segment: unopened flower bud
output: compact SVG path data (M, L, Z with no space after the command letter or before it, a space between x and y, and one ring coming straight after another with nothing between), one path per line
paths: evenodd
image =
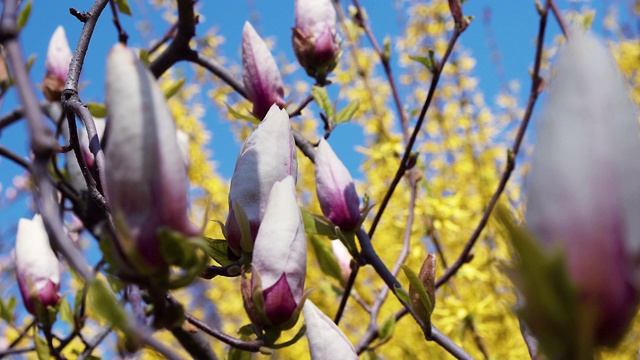
M290 174L295 181L297 174L297 153L287 112L273 105L264 119L245 141L240 152L231 181L229 197L229 214L226 221L227 237L230 248L239 253L241 246L241 230L232 204L237 203L245 212L248 219L252 241L254 241L265 213L271 190L275 182L282 180Z
M309 300L304 303L303 312L304 318L307 328L306 335L308 340L310 353L312 360L330 360L334 359L355 360L359 358L353 346L341 330L337 327L333 321L329 318Z
M274 103L283 108L285 103L283 98L284 94L284 89L280 73L276 62L266 44L249 22L246 22L243 29L242 42L242 50L243 80L248 99L253 103L253 112L256 117L262 120Z
M331 245L332 251L335 257L340 268L343 283L347 282L350 276L352 271L351 264L352 257L345 245L339 240L332 240Z
M315 165L316 191L323 214L337 226L342 230L351 231L360 223L359 200L352 177L347 169L333 151L329 144L321 137L317 150Z
M640 180L640 141L635 107L630 100L615 61L605 46L591 35L574 31L559 55L555 73L549 88L548 103L538 126L532 168L527 181L526 225L547 249L560 249L564 255L567 271L578 292L578 299L592 318L588 323L593 325L594 345L613 345L621 338L634 314L638 301L638 267L640 255ZM535 333L536 327L529 324Z
M47 233L40 215L35 215L33 220L19 219L15 253L16 273L19 287L26 309L32 314L37 316L38 303L44 310L49 306L55 307L60 297L59 293L60 285L60 272L58 260L50 246Z
M187 174L176 137L176 128L162 92L158 86L154 77L132 52L123 45L117 44L111 51L107 60L106 93L106 103L109 120L107 124L110 136L106 140L106 196L112 207L114 223L120 239L119 246L129 262L140 274L151 273L167 266L159 248L158 229L164 227L188 236L199 235L199 230L188 218L188 193Z
M64 88L69 67L72 57L72 53L67 40L63 26L58 26L55 31L50 40L45 63L46 73L43 82L43 92L48 101L60 101L61 93Z
M340 41L337 31L336 13L331 0L295 0L295 27L293 31L292 39L294 52L299 62L310 77L323 79L336 67L341 50Z
M271 191L264 218L257 235L252 260L251 299L244 295L246 309L250 313L250 317L261 325L281 325L291 322L293 316L299 314L299 307L303 295L304 283L306 272L306 239L302 217L296 199L294 177L288 176L283 180L275 183ZM262 298L260 315L256 315L254 310L256 305L253 301L257 293L261 293Z

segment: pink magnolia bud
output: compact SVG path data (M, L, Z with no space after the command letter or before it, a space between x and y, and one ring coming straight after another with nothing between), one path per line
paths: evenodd
M246 140L241 149L231 181L229 197L229 214L226 221L227 237L230 246L234 251L239 252L241 245L241 233L233 207L233 202L242 207L248 218L252 240L255 240L260 224L265 213L271 189L275 182L282 180L290 174L295 181L297 174L297 153L287 112L273 105L264 119Z
M50 101L60 101L61 93L64 87L72 55L63 26L58 26L51 38L49 45L45 62L46 73L43 83L43 91L46 98Z
M295 25L292 38L294 52L298 60L309 76L316 78L323 78L335 68L341 51L340 44L340 40L337 34L337 28L336 13L331 0L295 0Z
M254 115L261 119L265 116L273 104L283 107L285 103L283 98L284 94L284 90L282 80L276 62L263 39L258 34L249 22L246 22L243 29L242 44L243 80L247 95L249 99L253 104L253 111Z
M60 297L58 292L60 288L60 273L58 260L50 246L48 237L42 219L39 215L35 215L33 220L19 219L16 242L15 259L17 279L20 290L26 309L35 316L38 302L44 310L48 306L56 306Z
M593 309L594 339L597 345L613 345L620 339L633 316L638 302L638 261L640 254L640 189L640 139L635 108L630 101L623 81L614 60L604 45L590 34L583 34L575 31L561 51L556 68L556 75L549 88L549 99L537 131L537 142L531 171L527 183L527 201L526 222L528 227L547 248L560 248L565 255L568 273L577 287L581 303Z
M345 245L339 240L332 240L331 243L332 251L335 257L340 268L342 277L343 283L347 282L350 276L352 271L351 264L352 257Z
M315 165L316 191L323 214L337 226L342 230L353 230L358 224L360 220L359 205L359 200L352 177L347 169L333 151L328 143L321 137L317 150Z
M132 52L123 45L119 44L112 48L107 60L106 94L109 134L106 145L106 195L112 207L114 222L121 241L119 245L131 264L141 273L154 271L165 266L165 262L160 252L157 231L163 226L188 236L199 235L199 230L188 218L187 174L177 141L175 125L162 92L159 88L154 77Z
M355 360L359 358L353 346L341 330L337 327L333 321L329 318L309 300L307 300L302 310L307 328L306 335L308 340L311 357L312 360L332 360L334 359Z
M287 176L283 180L275 183L271 191L264 218L256 238L252 261L252 292L262 290L264 314L271 325L280 325L289 321L294 314L303 295L304 283L306 272L306 239L302 217L296 200L295 185L293 177ZM261 289L256 289L259 283Z

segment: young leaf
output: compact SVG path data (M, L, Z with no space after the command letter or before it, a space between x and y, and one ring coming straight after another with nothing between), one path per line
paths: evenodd
M28 0L22 9L19 13L17 19L17 27L18 33L25 26L30 16L32 7L32 1Z
M140 61L148 67L150 64L150 60L149 55L150 57L149 51L145 49L140 49L139 54Z
M216 239L205 237L204 239L207 243L208 246L205 250L208 256L209 256L219 264L223 266L229 265L235 262L229 258L228 253L228 241L221 239Z
M379 335L380 341L385 341L389 339L393 334L393 332L395 328L396 323L395 314L390 314L384 321L381 326L379 331Z
M305 231L309 234L315 234L327 236L331 239L336 239L337 237L336 232L335 234L334 226L329 223L329 221L318 215L313 214L305 209L301 208L301 212L303 219Z
M14 309L17 303L15 297L11 296L7 301L6 304L1 298L0 301L0 317L4 320L9 323L12 323L13 319L13 315Z
M403 270L410 282L410 292L416 293L419 301L412 301L411 297L409 302L416 313L426 325L430 323L430 317L433 310L433 306L426 291L424 286L416 274L406 265L402 265Z
M103 281L96 279L91 282L89 289L89 299L92 307L99 316L104 320L122 331L127 337L131 336L128 321L128 317L125 311L117 301L113 293L108 288Z
M353 116L358 109L360 105L360 104L358 100L354 100L354 101L350 103L345 107L338 112L335 117L335 124L339 124L350 121Z
M234 119L246 120L249 121L254 124L259 124L261 121L253 116L249 115L245 115L235 110L229 105L225 103L226 106L231 115Z
M106 109L106 105L102 104L90 102L86 104L92 116L98 118L104 118L107 116Z
M172 83L164 92L165 99L169 99L177 93L182 87L185 83L186 79L183 77L178 80Z
M333 106L331 102L327 93L326 89L323 87L313 86L311 93L316 103L323 111L328 119L332 118L334 110L333 111Z
M395 287L393 290L395 295L403 302L409 304L410 304L410 298L408 292L402 288Z
M70 306L70 305L64 296L59 303L59 307L60 319L65 322L69 324L72 328L72 330L75 326L75 320L74 315Z
M327 241L323 241L316 236L309 236L309 239L316 255L317 260L321 270L327 275L336 279L342 283L343 281L341 273L340 267L335 257L330 248L325 244L329 243Z
M34 343L37 356L39 360L49 360L50 358L50 353L49 348L45 340L40 337L34 330Z
M435 68L434 69L434 64L431 58L423 56L409 56L410 59L422 64L423 65L431 72L433 73Z
M128 0L117 0L116 2L119 12L123 14L131 16L132 15L131 10L129 5Z

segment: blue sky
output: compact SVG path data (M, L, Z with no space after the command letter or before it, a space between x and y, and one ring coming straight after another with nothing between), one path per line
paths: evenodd
M488 7L492 14L491 26L502 61L506 81L517 79L522 85L521 104L528 92L528 70L532 63L538 19L533 1L506 1L492 2L470 0L464 4L465 14L474 15L476 19L462 37L459 43L472 52L477 61L474 75L478 77L488 103L492 103L500 86L488 49L485 29L482 23L483 11ZM198 5L203 20L198 26L198 33L202 35L209 27L216 27L226 40L222 47L223 55L232 62L239 63L241 31L245 21L250 20L262 36L276 38L274 54L284 54L288 62L296 62L290 46L290 29L293 25L293 1L246 0L231 2L200 1ZM31 17L21 36L26 54L38 54L31 73L33 81L39 84L44 74L44 61L50 36L58 25L63 25L72 48L74 48L83 24L68 13L70 6L82 11L88 10L91 1L69 0L44 1L35 0ZM86 58L81 80L84 86L80 94L82 100L102 102L105 57L117 38L108 7L100 19ZM130 36L129 46L147 48L151 40L160 37L169 26L160 18L160 12L142 0L130 0L134 17L121 16L123 26ZM227 177L231 175L239 146L230 134L227 122L220 119L217 111L212 107L203 120L213 135L211 147L220 173ZM398 4L406 7L402 1L362 0L362 4L367 10L374 33L380 42L388 34L393 39L401 35L402 25L399 20L406 9L397 9ZM31 200L23 198L8 207L0 201L0 254L9 251L14 237L12 229L18 218L29 214L26 204ZM351 128L343 125L332 134L331 144L353 173L357 176L360 156L355 150ZM22 154L27 154L28 141L24 121L0 132L0 144ZM23 173L21 169L5 159L0 159L0 182L3 194L17 175ZM589 6L601 9L605 6L597 1L557 1L561 9L574 9ZM17 104L14 92L10 92L0 104L0 115L11 111ZM558 33L558 26L550 20L548 40ZM203 89L199 99L204 105L211 104L206 95L207 89ZM139 30L144 24L151 34L143 38ZM295 75L304 78L303 70L299 69ZM595 23L601 21L601 11Z

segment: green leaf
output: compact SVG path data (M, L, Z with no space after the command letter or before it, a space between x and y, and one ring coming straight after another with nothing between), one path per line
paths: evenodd
M15 307L17 303L16 299L13 295L7 300L6 304L1 298L0 301L0 317L4 320L9 323L13 323L13 315Z
M416 308L414 302L409 302L412 306L417 314L425 324L425 325L430 323L430 317L433 310L433 306L431 302L424 286L416 274L406 265L402 265L402 268L410 283L410 291L413 290L417 294L419 299L419 303L422 307L424 311Z
M410 297L407 291L403 288L394 287L394 289L393 290L395 295L403 302L407 304L410 304Z
M409 56L410 59L415 61L425 66L429 71L433 73L435 68L434 69L434 64L431 58L430 57L420 56Z
M140 49L139 54L139 58L142 63L146 65L145 66L149 67L150 63L150 55L148 50L144 49Z
M49 347L45 340L43 339L34 331L34 343L37 356L39 360L50 360L50 352Z
M185 83L186 79L183 77L178 80L173 82L164 92L165 99L169 99L173 96L182 88Z
M106 107L104 104L90 102L86 104L86 105L90 112L93 117L100 118L104 118L107 116Z
M379 335L380 341L385 341L389 339L393 334L395 328L396 322L395 314L390 314L383 322L381 326L380 325Z
M205 249L206 254L222 266L226 266L231 264L236 261L229 259L228 252L228 242L223 239L216 239L205 237L204 239L207 243L207 249Z
M383 54L384 60L388 62L391 58L391 40L389 36L385 36L384 40L383 41Z
M287 347L293 345L298 341L305 335L306 331L306 325L303 325L296 334L293 338L285 342L278 344L274 344L274 345L270 347L274 349L279 349Z
M17 19L17 29L19 33L29 20L32 8L32 1L28 0L24 6L19 13Z
M311 94L314 99L316 103L323 111L328 119L331 119L333 116L334 110L326 89L323 87L314 86L312 89Z
M313 214L305 209L301 207L301 212L303 219L306 234L314 234L327 236L331 239L336 239L337 235L335 232L333 224L331 224L329 220L321 216Z
M30 58L28 58L25 66L28 73L30 71L36 59L36 56L37 55L33 54L28 57Z
M339 265L333 253L330 248L327 244L327 241L323 241L316 236L309 236L309 239L316 255L317 260L321 270L325 274L338 280L342 284L344 281L342 277L341 270ZM333 241L339 241L338 239Z
M131 16L132 15L131 10L129 5L128 0L116 0L116 2L119 12L123 14Z
M59 303L59 307L60 319L65 322L69 324L74 330L75 326L75 318L70 305L64 296Z
M232 202L232 206L234 213L235 218L239 228L241 235L240 243L242 251L248 252L252 252L254 247L253 240L251 234L250 222L247 215L245 211L239 202Z
M110 324L119 329L128 337L132 335L129 328L128 317L125 311L117 301L114 295L103 281L96 279L91 282L89 289L89 300L97 315Z
M249 121L254 124L259 124L261 121L255 117L251 115L245 115L235 110L229 105L225 103L226 106L231 115L234 119L245 120Z
M345 107L338 112L335 117L335 124L339 124L350 121L355 113L358 109L360 105L359 101L358 100L354 100Z

